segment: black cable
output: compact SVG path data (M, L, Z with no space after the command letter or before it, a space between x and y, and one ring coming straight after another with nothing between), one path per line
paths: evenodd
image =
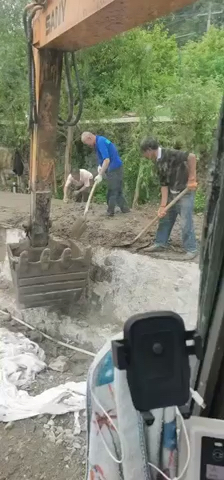
M71 62L70 64L68 52L64 52L64 58L65 74L68 93L68 115L66 121L59 117L58 124L65 126L76 126L81 117L83 109L83 94L82 89L76 57L74 51L71 55ZM36 74L34 57L33 52L33 31L32 22L37 10L37 7L44 4L45 0L36 1L33 5L33 9L25 9L23 15L23 24L27 40L28 62L29 97L29 129L32 129L33 125L38 124L38 116L36 94ZM78 90L78 97L74 100L71 70L71 66L73 66ZM78 112L74 118L74 106L78 106ZM30 14L27 13L31 10Z
M36 99L36 73L34 57L33 52L33 34L32 21L34 17L36 12L34 11L29 15L28 20L28 54L30 65L30 94L32 113L31 123L33 124L37 124L38 122L37 102Z
M69 114L67 120L63 121L60 117L58 124L66 126L76 126L80 119L82 114L83 108L83 96L82 87L79 74L77 62L75 53L73 51L71 55L73 69L74 67L76 81L78 89L78 97L74 102L74 97L73 92L71 75L68 58L68 54L66 53L64 54L65 62L65 71L67 84L68 88L69 104ZM72 120L73 114L73 107L78 104L78 111L75 117ZM72 115L70 115L72 111Z
M23 24L26 37L27 39L27 9L24 9L23 14Z
M32 64L31 60L30 43L28 39L28 32L27 15L28 13L26 9L25 9L23 13L23 21L24 29L27 40L27 44L28 64L28 73L29 93L29 129L31 128L32 122L32 112L33 114L32 101L31 87L32 79Z
M68 108L69 112L68 115L67 120L63 120L60 116L57 123L60 125L64 125L70 122L72 122L71 121L73 117L73 113L74 99L72 82L71 71L69 60L69 56L67 52L65 52L63 58L64 58L65 72L65 79L67 84L68 94Z
M29 95L30 99L29 104L29 129L31 129L35 123L36 125L38 121L37 105L36 98L36 74L34 58L33 51L33 34L32 21L36 13L36 9L35 6L39 6L37 2L30 14L28 16L28 11L29 10L25 9L23 15L23 23L26 36L27 40L28 62L28 69L29 91Z
M82 85L81 83L79 74L77 61L76 56L74 52L72 52L72 60L75 73L78 90L78 99L77 99L79 107L78 110L77 114L75 118L72 123L72 126L76 126L79 121L81 117L83 110L83 96Z

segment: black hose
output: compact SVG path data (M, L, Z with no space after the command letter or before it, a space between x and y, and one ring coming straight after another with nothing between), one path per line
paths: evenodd
M60 116L57 123L60 125L66 125L71 121L73 117L73 113L74 99L72 82L71 71L69 60L69 56L67 52L65 52L64 55L65 75L65 79L67 84L68 96L68 108L69 112L68 115L67 120L63 120Z
M23 24L26 37L27 39L27 11L28 10L24 9L23 14Z
M30 109L29 128L32 128L33 124L37 124L37 115L36 92L36 76L34 60L33 53L33 49L32 42L33 38L32 27L32 21L33 15L31 14L28 18L27 24L28 46L28 59L29 79L29 83L30 105Z
M79 74L76 56L74 52L72 52L72 59L73 65L75 72L76 79L78 90L78 104L79 106L77 114L75 118L72 123L73 126L77 125L81 117L83 110L83 96L82 87Z
M33 52L33 34L32 21L34 17L36 12L34 11L29 15L28 20L28 33L29 37L28 42L29 40L30 59L31 63L31 89L30 87L31 93L33 114L33 116L32 121L33 119L33 124L37 124L38 122L37 102L36 95L36 73L34 57Z
M34 10L28 16L28 12L25 8L23 15L23 23L26 36L27 40L28 62L28 71L29 91L29 95L30 99L29 104L29 129L32 129L33 125L38 123L38 118L37 108L36 95L36 75L34 58L33 53L33 36L32 21L35 15L36 10L34 5Z
M44 4L45 0L36 0L34 7L29 15L28 14L29 10L25 9L23 15L23 22L25 34L27 39L28 61L29 99L30 97L29 105L29 129L32 129L33 125L38 124L38 116L36 96L36 74L34 57L33 52L33 34L32 21L36 13L37 7ZM74 69L78 92L78 97L74 100L71 70L71 66L69 60L69 54L65 51L64 56L65 74L68 92L68 115L66 121L59 117L58 124L66 126L76 126L81 117L83 109L83 95L76 57L74 51L71 55L71 63ZM78 112L74 118L74 106L78 105Z
M23 13L23 21L24 29L27 40L27 44L28 64L28 73L29 93L29 129L31 128L32 122L32 111L33 113L32 102L31 88L32 78L32 64L31 60L30 43L28 39L28 34L27 15L27 10L25 9Z
M83 96L82 87L79 74L77 62L75 53L73 51L72 54L72 65L74 69L75 73L76 81L78 89L78 96L76 100L74 102L74 98L72 90L72 84L70 70L68 75L67 69L65 72L68 88L69 102L70 104L69 109L69 113L68 117L66 121L64 121L60 118L59 122L57 122L61 125L68 126L76 126L80 119L82 114L83 108ZM75 118L72 119L73 115L73 109L75 105L77 105L78 103L78 111L75 117ZM66 59L68 53L64 54ZM72 110L72 115L70 118L71 108Z

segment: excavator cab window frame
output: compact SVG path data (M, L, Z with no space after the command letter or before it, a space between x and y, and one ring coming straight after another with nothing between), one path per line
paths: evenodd
M224 419L224 408L223 404L224 392L224 277L224 189L224 97L220 109L220 113L213 154L208 177L208 193L207 204L205 212L201 246L200 265L201 272L199 298L199 312L198 316L197 329L203 339L204 351L204 356L203 361L198 364L194 373L194 380L196 383L196 387L205 400L206 408L202 415L222 419ZM195 407L195 414L200 413L198 407Z

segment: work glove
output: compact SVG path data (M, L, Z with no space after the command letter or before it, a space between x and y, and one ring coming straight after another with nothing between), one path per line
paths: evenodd
M197 184L196 180L189 180L187 184L187 188L191 191L195 191L197 189L198 183Z
M164 206L160 206L158 212L158 216L160 219L166 216L166 211Z
M101 174L99 174L94 178L94 182L98 184L102 182L103 178Z

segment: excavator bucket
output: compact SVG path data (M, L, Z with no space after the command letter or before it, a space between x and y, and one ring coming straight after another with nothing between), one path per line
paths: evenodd
M91 248L82 248L74 241L63 242L49 237L49 242L47 247L32 247L28 238L16 244L10 244L7 246L12 278L16 294L16 298L18 306L24 309L29 308L60 305L77 302L81 296L87 285L89 269L91 260Z

